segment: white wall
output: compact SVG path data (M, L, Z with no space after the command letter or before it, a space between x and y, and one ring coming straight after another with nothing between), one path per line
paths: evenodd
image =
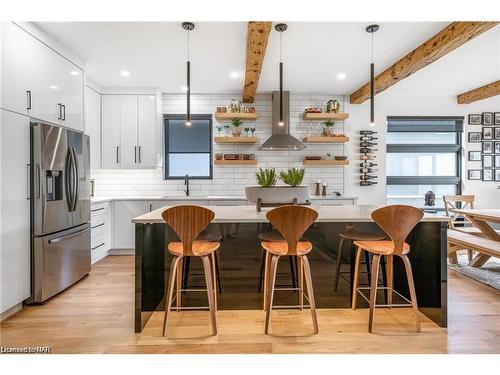
M494 97L466 105L457 104L456 95L447 95L437 92L432 86L426 90L411 90L402 82L376 96L375 107L376 130L379 134L379 150L377 154L380 167L378 185L363 187L359 186L359 175L350 167L351 177L347 177L346 191L355 196L359 197L359 204L374 204L379 205L385 203L386 184L385 179L385 140L387 127L386 122L387 116L464 116L463 151L463 168L462 173L463 179L462 194L476 194L476 207L481 208L500 208L500 192L497 188L500 182L467 181L467 169L481 169L481 162L467 162L467 151L472 150L481 150L481 144L468 144L467 139L467 131L481 131L481 126L473 126L467 125L467 117L468 113L495 112L500 112L500 96ZM359 133L359 129L369 129L369 101L359 105L346 104L346 109L350 114L351 134ZM356 154L359 143L349 143L351 158Z
M251 123L244 122L242 127L255 124L258 141L256 145L223 145L214 143L212 152L237 153L255 153L258 163L257 167L232 167L214 166L213 180L193 180L190 185L193 195L220 195L243 196L245 186L256 184L255 175L258 168L275 167L278 171L295 166L301 166L304 155L325 155L328 151L333 155L341 155L345 153L342 144L324 145L307 145L307 149L300 151L259 151L258 148L271 134L272 103L270 94L258 95L254 104L259 115L259 119ZM96 181L96 196L145 196L184 195L184 184L182 180L163 181L162 170L131 170L123 169L121 170L93 170L92 176ZM321 127L320 123L311 123L303 121L302 116L304 109L310 106L324 106L331 95L292 94L290 100L290 133L300 140L311 131L318 131ZM338 191L344 194L344 171L347 167L308 168L303 183L308 185L313 194L315 179L321 179L327 182L329 194ZM231 94L193 94L191 100L192 114L212 114L218 106L227 106L235 95ZM163 114L185 114L185 94L163 94ZM342 133L344 125L340 121L333 131ZM217 135L217 120L213 121L213 134ZM346 130L350 128L350 121L345 121ZM343 97L333 96L338 100L343 104ZM163 126L160 120L159 127ZM157 137L162 140L163 136Z

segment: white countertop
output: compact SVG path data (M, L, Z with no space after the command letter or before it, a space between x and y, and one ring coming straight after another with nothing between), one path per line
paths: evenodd
M325 206L311 205L310 207L318 211L319 214L317 222L368 222L373 221L371 218L371 212L378 207L374 206L362 205L330 206ZM212 206L207 207L215 213L214 223L252 223L267 222L266 213L272 208L262 209L262 212L257 212L255 206ZM161 213L170 206L166 206L146 213L133 219L132 222L145 224L152 223L164 223ZM449 221L447 216L432 214L425 214L422 221L430 222Z
M232 201L245 201L247 200L245 196L226 196L220 195L222 196L157 196L125 197L91 197L91 203L94 204L105 202L116 201L181 201L192 200L225 201L223 200ZM321 196L311 195L310 198L311 201L320 200L356 200L358 197L348 196L339 196L333 195Z

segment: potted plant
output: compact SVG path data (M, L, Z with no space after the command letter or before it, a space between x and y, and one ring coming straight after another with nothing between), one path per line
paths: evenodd
M241 130L240 126L242 125L242 121L241 119L233 118L232 121L232 135L236 137L239 137L241 134Z
M333 128L334 124L335 126L335 121L330 120L326 120L328 121L323 122L323 135L326 136L331 136Z
M256 174L258 186L249 186L245 188L246 197L249 202L256 203L260 200L261 203L268 204L291 204L295 201L298 203L306 203L309 199L309 190L308 186L300 186L303 180L304 174L304 170L299 168L293 168L287 171L283 171L279 174L279 178L274 168L262 169L261 167ZM278 179L282 179L286 186L276 186Z
M294 168L289 169L286 171L281 171L280 174L280 179L287 185L294 187L300 186L302 182L304 177L305 171L303 168L298 168L294 167Z

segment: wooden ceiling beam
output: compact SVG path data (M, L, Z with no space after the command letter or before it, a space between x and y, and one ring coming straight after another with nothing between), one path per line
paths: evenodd
M458 104L468 104L477 101L495 96L500 94L500 80L490 83L486 85L480 87L461 94L457 96Z
M243 103L253 103L255 99L258 84L267 47L269 35L272 27L272 22L258 22L252 21L248 23L247 31L246 54L246 61L245 76L242 99Z
M383 91L430 64L486 31L496 26L500 22L452 22L445 28L395 63L390 67L375 77L375 95ZM350 95L350 104L359 104L370 98L370 83L368 82L360 88Z

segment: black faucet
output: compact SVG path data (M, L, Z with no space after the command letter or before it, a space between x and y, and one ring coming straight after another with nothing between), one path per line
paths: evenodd
M189 184L189 176L187 173L184 178L184 183L186 186L186 190L184 190L186 194L186 196L189 196L190 195Z

